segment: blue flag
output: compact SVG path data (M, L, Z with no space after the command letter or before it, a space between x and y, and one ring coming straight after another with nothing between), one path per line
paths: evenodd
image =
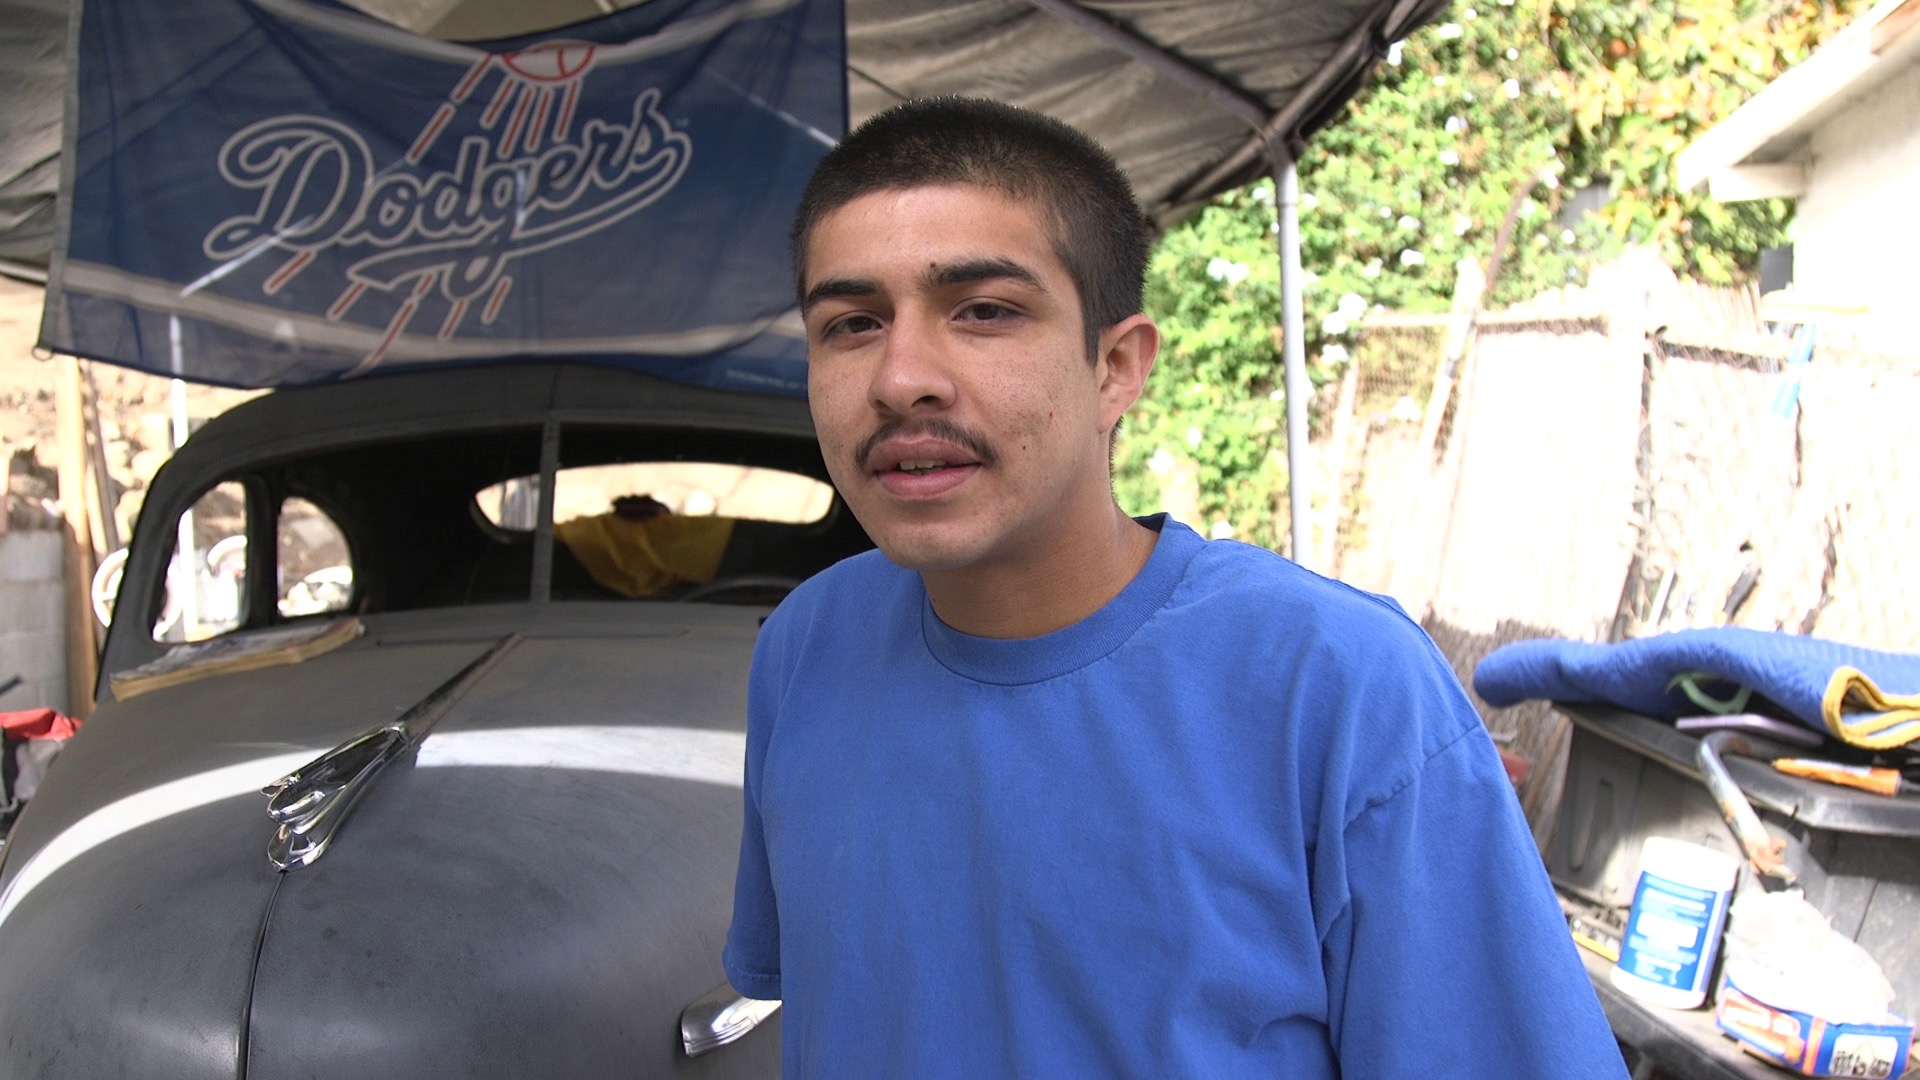
M787 230L805 178L846 128L843 9L839 0L659 0L540 36L471 46L426 39L323 0L86 0L81 14L60 237L41 338L53 350L201 381L250 387L302 384L433 365L529 357L609 361L704 385L796 394L804 390L804 351L787 257Z

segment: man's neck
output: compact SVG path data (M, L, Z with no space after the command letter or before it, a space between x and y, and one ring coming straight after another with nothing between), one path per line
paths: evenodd
M976 636L1007 639L1036 637L1059 630L1093 614L1122 591L1141 571L1155 547L1159 534L1138 523L1114 505L1109 519L1087 536L1077 537L1071 545L1055 545L1024 559L972 565L948 571L923 571L921 575L937 616L951 628Z

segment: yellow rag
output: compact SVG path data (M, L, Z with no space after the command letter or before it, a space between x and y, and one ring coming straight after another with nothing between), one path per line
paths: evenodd
M1864 673L1852 667L1842 666L1835 670L1823 694L1822 711L1825 724L1832 733L1849 744L1870 749L1891 749L1920 739L1920 694L1887 695Z
M715 577L732 532L735 519L723 517L665 515L641 521L626 520L611 512L593 516L576 518L554 525L554 533L598 584L629 598L652 598L680 585L710 582Z

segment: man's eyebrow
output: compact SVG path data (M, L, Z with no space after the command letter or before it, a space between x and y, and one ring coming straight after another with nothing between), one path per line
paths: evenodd
M805 293L800 306L803 315L819 304L830 299L853 298L863 298L877 295L881 290L877 282L865 279L847 278L828 278L816 284Z
M922 275L922 286L929 288L967 284L998 279L1011 279L1043 293L1048 291L1036 274L1018 263L1006 258L985 257L956 263L931 265Z
M1000 257L984 257L952 263L930 265L921 276L922 288L933 289L1000 279L1015 281L1042 293L1049 291L1036 273L1013 260ZM860 278L829 278L819 282L807 291L800 305L803 314L824 301L835 299L862 299L879 295L883 290L877 281Z

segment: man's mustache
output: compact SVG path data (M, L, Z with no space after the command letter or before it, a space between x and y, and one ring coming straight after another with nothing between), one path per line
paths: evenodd
M932 418L916 420L898 420L884 423L866 438L857 448L854 454L855 463L862 472L871 472L871 455L880 444L897 436L925 436L956 444L966 449L983 465L992 465L998 456L985 438L944 419Z

